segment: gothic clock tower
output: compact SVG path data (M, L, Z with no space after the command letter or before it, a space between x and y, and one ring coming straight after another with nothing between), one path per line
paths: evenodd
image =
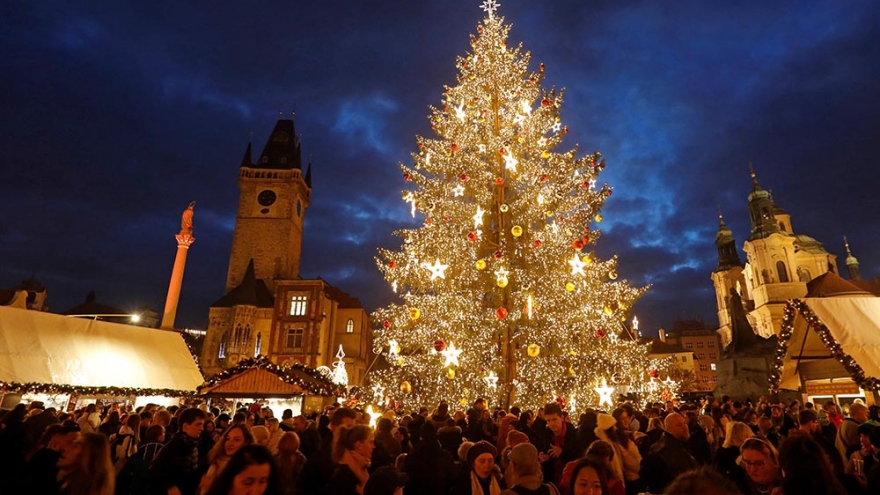
M256 163L252 161L250 143L241 162L238 180L240 195L225 291L229 293L242 283L252 259L255 278L265 282L270 291L274 291L275 280L289 280L299 278L299 272L305 210L309 204L311 185L310 169L303 175L300 144L296 135L293 119L279 119Z

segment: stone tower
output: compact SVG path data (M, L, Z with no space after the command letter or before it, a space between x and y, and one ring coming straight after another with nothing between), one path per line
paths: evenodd
M250 142L244 155L239 171L238 183L240 195L225 291L227 294L243 282L250 260L254 262L254 274L256 279L265 281L270 291L274 290L274 280L279 279L299 279L299 273L305 211L309 204L311 189L310 169L303 173L300 144L295 132L293 119L279 119L256 163L252 162Z
M732 340L732 324L729 304L732 294L736 292L745 299L749 299L746 289L745 278L743 274L743 264L739 257L735 239L731 230L728 229L720 212L719 213L719 230L716 236L715 244L718 252L719 265L711 274L716 295L717 312L719 323L718 332L722 341L722 345L726 346Z

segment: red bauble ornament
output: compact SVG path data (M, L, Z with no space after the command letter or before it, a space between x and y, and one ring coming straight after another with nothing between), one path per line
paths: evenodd
M497 308L495 313L497 318L499 319L503 319L508 315L508 311L504 307L500 307L498 308Z
M555 400L555 401L561 408L565 408L567 404L566 399L562 396L558 396Z
M410 173L404 173L403 178L404 180L408 182L412 180L412 177Z
M542 73L545 70L545 66L542 62L539 66L539 69Z
M477 240L477 236L476 232L475 232L471 231L473 232L468 232L467 237L468 241L473 242L474 242Z
M388 267L392 269L396 267L396 261L394 260L390 260L387 265Z
M600 328L601 329L596 330L595 334L597 338L601 339L605 337L606 336L606 332L605 330Z
M534 77L530 77L529 82L531 83L535 83L536 81L536 79Z
M568 131L567 127L564 127L563 130L563 134L567 134L568 132Z
M507 150L503 147L502 146L499 150L499 152L501 155L505 155L507 154Z
M387 329L390 328L391 324L392 324L390 320L384 320L382 323L383 328Z
M538 239L534 239L533 241L533 245L536 249L537 248L541 247L542 243L542 240Z
M584 247L584 243L582 239L578 239L572 242L572 248L579 251L583 249Z
M543 174L539 177L538 181L539 183L543 183L547 182L548 178L548 176L544 174Z
M435 351L440 352L446 349L446 342L441 339L436 339L433 345Z
M461 174L459 178L459 180L463 182L468 180L469 178L467 174Z
M425 221L425 224L428 225L432 224L432 220L433 221L431 217L427 217Z
M612 195L612 191L611 189L607 189L605 192L606 197L610 197Z
M451 146L451 150L454 152L458 150L459 148L457 144L452 144Z
M590 188L590 183L587 181L586 181L582 183L582 189L587 190Z
M502 259L503 255L502 251L501 250L497 250L493 255L495 258L495 259L499 260Z
M503 177L499 177L495 179L496 185L500 186L504 184L504 179Z
M552 102L550 100L546 99L543 99L541 103L542 107L547 107L551 106Z
M447 222L448 224L449 220L450 220L448 216L444 216L443 218L444 222Z
M658 370L654 369L651 369L649 373L650 377L657 379L660 375L660 373Z

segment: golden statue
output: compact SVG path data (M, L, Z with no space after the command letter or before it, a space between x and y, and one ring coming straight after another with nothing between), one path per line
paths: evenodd
M193 229L193 225L194 205L197 203L193 200L184 211L182 214L181 223L181 230L191 234Z

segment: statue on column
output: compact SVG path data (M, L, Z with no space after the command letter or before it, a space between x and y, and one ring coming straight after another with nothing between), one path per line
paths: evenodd
M724 350L724 357L731 357L739 355L759 355L772 353L776 346L776 337L764 338L755 333L748 319L747 313L742 298L737 290L732 288L728 306L731 318L731 341Z
M194 205L197 203L193 200L183 212L181 220L181 229L182 233L192 234L193 226Z

